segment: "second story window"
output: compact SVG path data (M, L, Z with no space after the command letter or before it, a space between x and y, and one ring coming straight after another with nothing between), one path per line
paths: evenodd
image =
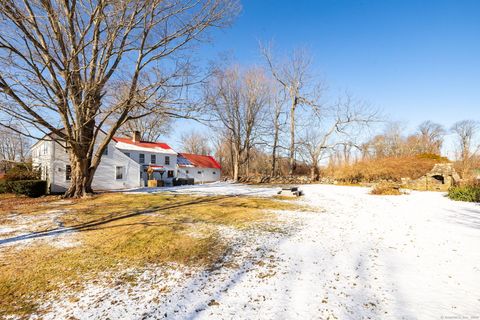
M156 155L152 154L151 157L151 163L154 164L156 163Z
M144 164L145 162L145 154L141 153L139 155L139 162L140 164Z
M165 165L170 165L170 157L169 156L165 156Z
M108 154L108 145L107 145L103 152L103 155L107 156Z

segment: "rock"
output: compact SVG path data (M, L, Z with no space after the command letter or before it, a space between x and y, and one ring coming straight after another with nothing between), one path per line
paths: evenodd
M453 163L439 163L435 164L431 171L422 177L418 179L414 180L407 178L402 178L402 187L411 189L420 190L442 191L446 191L452 186L457 185L460 181L460 177L454 168Z

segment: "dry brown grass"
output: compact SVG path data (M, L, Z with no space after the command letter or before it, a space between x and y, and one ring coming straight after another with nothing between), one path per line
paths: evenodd
M376 185L375 185L370 192L370 194L375 195L400 195L405 194L400 191L400 187L396 184L390 183L380 183Z
M416 179L424 175L433 168L435 164L448 161L448 159L432 155L417 155L419 156L397 157L392 157L361 161L355 164L343 167L336 170L333 176L340 181L349 183L368 182L372 182L384 180L390 180L399 181L405 177Z
M25 196L20 196L13 194L0 194L0 215L16 213L19 214L27 213L31 213L43 205L49 203L60 198L57 196L45 196L37 198L32 198Z
M57 293L65 287L70 291L79 290L86 281L94 279L104 271L114 273L128 267L141 268L153 264L159 265L173 262L186 265L212 265L224 255L228 245L220 239L216 226L247 227L253 223L273 219L266 209L295 209L294 204L271 199L243 197L195 197L183 195L141 195L105 194L67 204L52 205L54 198L36 203L36 214L46 208L68 210L59 218L66 227L72 227L77 230L72 236L81 244L72 248L58 248L50 245L48 241L51 237L48 231L41 237L47 241L37 241L28 245L0 247L0 318L9 314L26 316L36 311L39 302L49 294Z

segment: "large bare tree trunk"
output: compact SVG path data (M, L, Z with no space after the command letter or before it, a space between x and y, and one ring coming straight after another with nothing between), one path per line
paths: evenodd
M315 179L316 175L316 167L312 165L310 169L310 179L313 181L317 179Z
M274 137L272 151L272 158L271 175L273 178L276 174L276 169L277 163L276 165L277 159L277 154L278 136L278 126L276 126L275 129L274 133Z
M86 124L84 127L75 129L76 136L76 140L70 143L70 154L71 176L71 182L70 186L64 195L65 198L70 198L72 197L77 198L93 194L92 184L94 175L99 163L98 159L94 162L90 144L94 139L95 125L93 121L85 122Z
M290 112L290 138L289 159L289 175L293 175L296 166L295 157L295 112L297 101L296 102L296 97L293 97L292 102L292 104Z
M91 167L91 162L88 158L71 154L71 182L70 186L64 195L65 198L69 198L73 197L77 198L82 197L93 194L92 184L93 178L95 171Z
M240 163L238 155L238 153L236 153L233 158L233 179L236 183L239 179L239 173Z
M250 174L250 151L248 150L246 151L245 160L245 176L247 176L247 178Z

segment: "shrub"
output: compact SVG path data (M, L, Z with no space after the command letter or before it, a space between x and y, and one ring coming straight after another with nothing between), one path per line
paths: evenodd
M448 192L448 197L453 200L459 201L474 202L480 202L480 182L471 182L465 185L451 187Z
M39 172L40 171L32 169L30 165L24 164L21 165L18 165L6 172L4 179L9 181L30 180L36 180L40 179Z
M7 186L5 185L8 183L4 180L0 180L0 194L9 192L7 190Z
M0 183L0 193L14 193L18 195L25 195L31 197L38 197L46 194L47 190L47 182L43 180L22 180L14 181L2 180Z
M419 154L415 156L416 158L421 159L430 159L435 160L439 162L449 162L449 159L445 157L436 154L428 153L422 153L424 154Z
M399 195L404 194L400 191L400 187L398 184L381 182L383 183L376 184L372 189L369 194L376 195Z

